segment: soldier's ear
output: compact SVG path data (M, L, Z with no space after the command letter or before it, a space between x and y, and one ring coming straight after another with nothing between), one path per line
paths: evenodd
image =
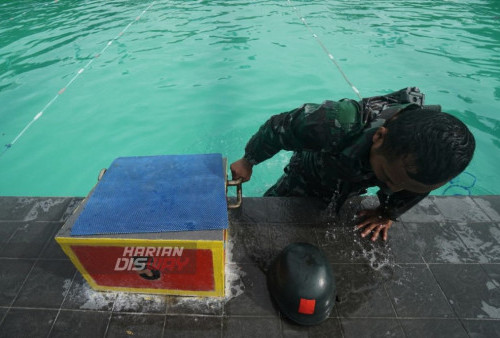
M389 130L385 127L379 127L373 136L372 139L373 143L372 147L376 148L374 149L379 149L383 144L388 131Z

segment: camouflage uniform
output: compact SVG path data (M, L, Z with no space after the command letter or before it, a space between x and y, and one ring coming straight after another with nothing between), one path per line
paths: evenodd
M344 99L339 101L326 101L321 104L306 104L292 111L272 116L250 140L246 146L244 158L254 165L269 159L281 150L294 151L289 163L285 168L283 176L263 196L305 196L322 198L326 202L334 201L338 211L347 198L365 193L368 187L377 186L381 188L377 194L386 215L393 220L428 195L404 191L393 193L375 176L369 161L370 149L372 145L372 136L385 120L379 117L366 122L359 103L352 100ZM399 112L409 104L397 106Z

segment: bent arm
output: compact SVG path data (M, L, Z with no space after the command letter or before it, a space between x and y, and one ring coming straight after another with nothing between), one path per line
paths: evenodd
M353 131L358 131L363 126L358 112L359 108L355 101L343 100L338 102L326 101L322 104L306 104L292 111L272 116L252 137L246 146L244 158L253 165L260 163L272 157L281 150L300 151L306 150L310 151L331 150L336 148L345 136Z

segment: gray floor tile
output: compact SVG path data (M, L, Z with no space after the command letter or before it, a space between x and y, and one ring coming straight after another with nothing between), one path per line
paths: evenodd
M62 223L46 222L27 222L20 224L18 228L7 243L0 249L0 257L21 258L38 258L41 252L48 242L55 229L60 227Z
M458 224L454 225L454 229L471 253L471 256L478 258L478 262L485 263L500 263L500 227L498 224L490 223L470 223L468 224Z
M55 239L55 236L60 229L63 223L55 223L56 224L54 227L54 232L50 235L45 247L42 251L40 255L40 258L45 259L65 259L69 260L69 258L63 251L61 247L57 242Z
M475 203L479 206L481 210L485 212L492 220L496 222L500 222L500 196L496 195L489 196L473 196L472 198Z
M185 316L166 316L165 328L163 336L167 338L172 337L183 337L187 338L194 337L220 338L222 333L222 317Z
M10 309L0 327L0 337L10 338L15 337L23 337L30 338L46 337L49 333L57 314L57 310L49 310L45 309L41 310L35 309Z
M62 310L58 315L49 337L54 338L59 337L63 338L72 337L79 337L83 338L92 337L103 337L105 333L111 315L110 313L90 311L68 311Z
M94 291L84 279L78 271L62 305L61 308L66 309L94 310L97 311L111 311L115 300L118 294L114 292Z
M500 337L500 320L461 320L470 337L479 338L485 338Z
M257 316L278 317L278 311L274 306L267 288L267 283L265 274L256 265L250 264L243 264L245 265L240 265L242 277L241 279L244 290L242 294L229 300L224 307L224 314L227 316Z
M372 269L370 266L359 264L334 264L332 267L334 272L337 289L337 294L340 301L336 304L338 314L342 317L396 317L393 307L385 289L384 285L387 276L383 272Z
M452 309L431 272L425 264L417 265L409 264L395 267L393 278L386 283L386 289L397 313L398 317L412 317L416 318L429 317L450 317L454 316Z
M7 307L4 308L0 307L0 326L3 321L4 317L7 313L8 309Z
M354 319L342 318L341 322L344 335L344 338L375 337L405 337L404 333L400 325L396 319Z
M65 296L69 289L76 270L70 261L52 261L48 260L46 261L38 261L21 290L13 306L20 307L32 307L59 308Z
M232 211L228 261L241 270L233 288L238 295L227 301L220 299L195 299L191 297L156 296L94 291L87 284L51 238L80 202L81 198L0 198L0 248L13 257L33 257L29 259L0 258L0 336L6 332L21 336L33 334L45 336L52 326L51 337L64 336L69 332L74 336L100 336L110 317L107 336L162 336L195 336L318 337L409 336L439 336L462 337L465 331L472 337L499 337L500 309L499 214L500 196L474 197L431 197L423 201L390 230L388 242L363 240L348 221L330 216L317 204L297 199L249 199L243 214ZM332 262L340 298L328 320L317 326L303 327L282 318L267 289L264 271L273 258L288 244L299 241L317 244ZM364 205L364 199L346 206L344 219ZM28 219L44 220L36 228L37 221L23 221ZM24 329L26 318L35 318ZM57 309L63 300L62 309L56 319ZM7 308L15 299L14 308ZM15 333L22 328L23 335Z
M269 237L269 230L267 225L259 224L243 224L230 224L228 249L229 247L230 261L233 263L258 264L260 266L267 266L272 257L271 247Z
M0 247L1 248L3 248L10 239L11 237L19 227L24 225L24 223L12 221L0 221ZM0 250L0 254L2 250L0 249Z
M309 326L302 326L294 323L288 320L282 320L282 333L284 338L295 338L306 337L310 338L331 337L342 337L342 332L340 322L340 320L336 318L330 318L317 325Z
M422 257L420 247L416 243L416 241L412 234L407 231L403 223L399 222L395 222L389 230L388 235L387 245L389 248L388 255L392 256L392 260L395 264L400 263L423 263L424 261Z
M284 248L293 243L302 242L309 243L313 245L318 246L318 242L316 237L315 226L310 224L269 224L268 227L270 239L270 245L273 252L273 256L277 256Z
M471 263L480 261L480 257L470 252L454 229L452 224L443 223L439 224L435 223L404 223L406 230L411 234L420 250L422 256L427 263Z
M109 325L106 335L107 338L118 337L161 337L162 335L165 322L165 315L139 314L123 314L113 313Z
M426 223L437 222L441 222L445 220L444 216L442 215L431 197L427 197L415 206L402 215L400 218L402 222Z
M500 264L481 264L481 266L488 276L492 281L497 288L500 288Z
M456 196L453 198L432 196L430 197L436 205L440 212L444 217L446 222L462 222L460 223L471 222L475 223L482 222L489 222L490 219L481 209L477 208L473 200L468 196Z
M494 285L493 281L488 276L480 265L474 264L434 264L430 266L431 270L449 301L455 312L461 318L487 318L500 319L500 289Z
M0 306L9 306L15 298L20 290L35 262L34 260L14 259L0 259Z
M31 197L6 197L0 196L0 219L6 221L20 221L24 220L29 211L32 209L38 199Z
M280 336L280 323L278 317L274 318L243 317L242 317L223 317L223 337L238 338L238 337L247 338L278 337Z
M407 337L410 338L418 338L422 337L429 338L440 338L444 337L463 338L469 337L466 331L458 319L401 319L400 322Z

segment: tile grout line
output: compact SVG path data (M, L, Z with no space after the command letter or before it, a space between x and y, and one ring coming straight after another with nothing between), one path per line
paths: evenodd
M427 263L427 268L431 274L439 288L442 294L445 298L450 309L451 309L453 314L455 314L455 319L459 320L461 325L464 329L467 334L469 334L468 330L465 327L461 320L460 316L450 302L450 300L449 298L444 291L440 283L436 277L434 273L428 264ZM447 263L442 263L443 265Z
M167 318L167 314L165 314L167 313L163 314L164 318L163 321L164 319L162 327L161 337L164 337L165 333ZM168 310L164 311L167 312L167 311Z
M57 321L61 311L63 305L65 301L67 296L69 295L69 291L71 290L71 286L72 286L78 272L78 270L75 270L75 271L70 284L65 295L64 294L63 300L62 300L55 318L48 333L47 338L49 338Z
M487 212L483 209L482 208L475 200L475 199L471 197L473 196L469 196L471 200L472 200L476 207L478 209L484 213L482 214L485 214L487 218L491 220L491 222L496 223L495 220L494 221L492 217L490 217L490 216L488 212Z
M0 322L0 327L2 326L9 313L18 297L25 285L35 267L38 263L40 259L40 257L43 251L48 244L48 239L38 254L37 258L35 259L34 260L33 264L28 272L15 296L9 305L5 314ZM17 228L9 239L9 240L8 244L12 238L19 230L19 228Z
M109 315L107 323L106 328L103 334L103 338L105 338L108 332L109 328L109 327L113 313L110 310Z
M17 299L27 280L31 274L38 261L38 259L36 259L30 269L22 283L18 291L13 299L9 305L5 314L2 320L1 322L0 320L0 328L5 320L5 319L9 313L12 308L13 305Z
M108 332L112 317L113 317L115 305L116 305L116 301L118 297L118 295L116 295L115 299L114 297L113 305L110 311L109 310L110 314L108 321L103 337L107 337L106 336Z

